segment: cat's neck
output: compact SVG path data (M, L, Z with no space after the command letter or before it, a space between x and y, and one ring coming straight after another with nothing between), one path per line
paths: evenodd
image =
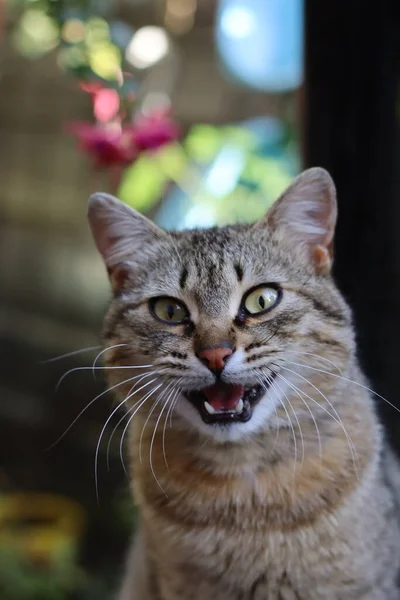
M336 508L341 499L355 487L370 463L380 441L380 433L375 423L372 406L368 396L360 389L344 398L336 412L321 410L314 422L306 410L291 428L270 427L249 436L241 441L222 444L179 426L179 419L175 420L174 426L163 434L162 427L153 437L154 429L149 423L143 434L142 424L138 422L132 432L131 441L134 486L138 503L144 505L161 504L168 505L170 511L179 499L179 511L189 510L192 519L198 508L199 514L207 504L216 519L219 508L235 503L242 506L250 496L258 507L270 505L271 519L291 528L297 513L302 515L300 520L307 521L321 512ZM321 382L321 392L326 396L333 393L333 384ZM142 435L142 461L138 460L140 435Z

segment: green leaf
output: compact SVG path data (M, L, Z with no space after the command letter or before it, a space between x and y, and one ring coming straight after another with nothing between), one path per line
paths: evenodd
M221 132L221 129L210 125L197 125L192 127L187 136L184 143L184 146L190 158L195 161L206 164L212 161L220 149L224 142Z
M154 156L150 155L142 155L132 166L127 168L123 176L118 193L121 200L130 206L142 212L147 212L158 202L163 192L167 177L155 160Z

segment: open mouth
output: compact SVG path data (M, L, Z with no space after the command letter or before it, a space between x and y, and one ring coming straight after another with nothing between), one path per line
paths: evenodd
M223 424L246 422L250 420L252 416L254 408L264 395L274 379L275 374L271 374L268 380L263 383L247 388L239 384L231 384L220 382L200 390L191 391L185 393L186 397L199 412L204 422L208 424L218 423Z

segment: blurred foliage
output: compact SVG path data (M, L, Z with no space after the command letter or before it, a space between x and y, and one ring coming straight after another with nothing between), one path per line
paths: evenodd
M123 63L123 53L133 34L131 27L127 24L110 18L114 3L110 0L93 2L89 0L8 0L7 5L8 13L15 25L12 34L13 43L18 51L28 58L37 58L57 48L59 66L82 79L99 78L105 81L116 82Z
M202 210L205 224L224 224L235 221L247 222L258 219L285 188L299 169L297 148L293 132L278 122L270 119L261 119L233 126L216 127L211 125L194 125L181 145L176 144L167 146L154 155L147 155L140 158L126 170L119 191L119 197L126 203L143 212L152 211L169 186L160 212L155 217L161 225L178 228L191 225L185 217L194 208L198 219ZM181 212L173 199L179 190L181 197Z
M117 585L115 573L111 575L106 573L90 575L69 561L64 559L60 556L58 561L49 569L48 565L34 563L15 551L1 549L0 554L0 600L109 600L114 597Z
M133 162L123 173L119 188L119 195L123 201L141 211L150 212L161 225L174 228L220 224L236 221L253 221L262 215L299 170L296 137L289 120L284 124L272 119L258 118L241 124L219 127L203 124L193 125L181 145L173 142L174 136L155 151L150 147L144 152L134 156L131 161L119 161L123 169L127 162ZM123 100L138 91L136 78L123 76L125 50L134 33L130 25L114 19L113 12L116 7L113 0L9 0L8 9L16 15L13 36L16 47L27 57L37 57L57 48L59 66L84 81L97 80L103 87L117 89L121 102L121 114L131 115L131 110L123 106ZM108 137L100 139L98 124L89 130L87 125L80 138L82 148L101 156L103 169L120 155L125 143L126 133L121 129L121 136L110 141L110 128L106 132ZM153 134L149 123L147 127L149 140Z
M69 560L65 560L61 557L55 562L50 570L43 565L35 565L16 552L3 550L0 554L0 596L2 600L65 600L72 591L84 585L84 576Z
M134 531L137 523L137 509L132 501L132 497L129 489L124 489L116 493L113 502L113 526L124 535L128 532L130 533Z

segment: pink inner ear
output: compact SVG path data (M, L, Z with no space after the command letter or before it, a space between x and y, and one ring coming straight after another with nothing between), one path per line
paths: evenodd
M312 259L314 263L316 269L320 274L328 273L331 267L332 263L332 243L327 247L319 245L313 248L312 253Z
M129 268L125 263L121 263L113 267L107 267L107 269L111 284L114 294L118 293L121 289L123 285L128 278L129 274Z

